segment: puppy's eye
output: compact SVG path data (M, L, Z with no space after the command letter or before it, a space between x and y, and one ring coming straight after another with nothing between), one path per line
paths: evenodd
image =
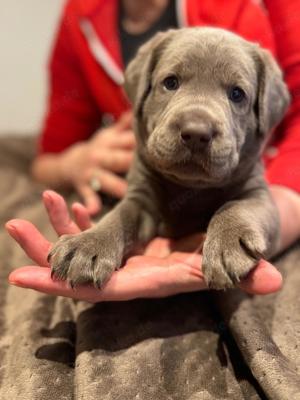
M233 87L232 87L229 92L229 98L232 102L236 103L240 103L241 102L246 98L246 94L245 94L244 90L237 86Z
M174 91L178 89L179 87L179 83L178 78L174 75L173 75L166 77L163 81L163 85L167 90Z

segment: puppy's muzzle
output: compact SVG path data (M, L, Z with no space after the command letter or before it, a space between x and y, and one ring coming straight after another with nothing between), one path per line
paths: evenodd
M186 114L180 116L178 127L179 125L179 131L181 142L188 148L192 151L196 151L205 150L209 146L216 136L220 134L216 125L208 116L202 113L190 113Z

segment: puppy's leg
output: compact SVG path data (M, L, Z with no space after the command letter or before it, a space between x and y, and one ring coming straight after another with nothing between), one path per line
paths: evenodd
M203 249L203 270L205 278L209 287L217 289L232 287L244 277L257 263L259 259L269 257L274 254L278 246L279 238L279 222L278 213L269 193L267 187L247 192L242 199L228 202L220 209L215 214L209 224L206 238Z
M153 215L140 202L126 197L94 227L86 231L76 235L68 235L62 236L53 248L49 256L52 268L52 272L57 278L66 279L73 285L90 282L93 282L95 286L100 287L110 277L114 270L118 269L121 265L124 257L138 244L142 244L147 242L155 235L157 224Z

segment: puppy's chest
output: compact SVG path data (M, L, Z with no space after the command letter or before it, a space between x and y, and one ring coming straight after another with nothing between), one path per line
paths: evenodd
M206 230L210 220L214 214L227 200L223 190L207 190L189 189L185 188L180 190L177 188L170 186L164 193L164 197L161 209L161 217L162 221L159 234L163 236L172 237L180 237L197 232Z

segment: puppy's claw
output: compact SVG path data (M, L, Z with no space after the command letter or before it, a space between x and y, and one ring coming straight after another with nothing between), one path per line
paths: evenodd
M245 252L246 253L255 260L259 261L260 259L265 258L265 255L263 250L261 251L254 245L248 240L243 240L241 237L239 240L239 243L241 247Z
M239 276L228 271L226 271L228 276L232 283L232 286L236 286L240 281L240 280Z
M49 260L53 256L51 260L51 279L66 280L72 289L79 284L93 283L96 288L101 289L105 281L113 272L115 268L113 266L121 264L120 260L123 256L120 249L115 249L110 244L111 239L104 234L102 237L101 232L84 232L76 236L69 236L60 238L60 239L48 256Z
M99 280L97 280L94 282L94 286L99 290L103 289L102 288L102 282Z
M52 280L55 280L56 277L55 272L52 268L51 273L50 275Z
M50 251L47 256L47 261L50 265L51 258L52 256L52 251Z
M74 290L76 285L75 286L75 282L72 280L70 280L69 283L71 287L72 290Z

